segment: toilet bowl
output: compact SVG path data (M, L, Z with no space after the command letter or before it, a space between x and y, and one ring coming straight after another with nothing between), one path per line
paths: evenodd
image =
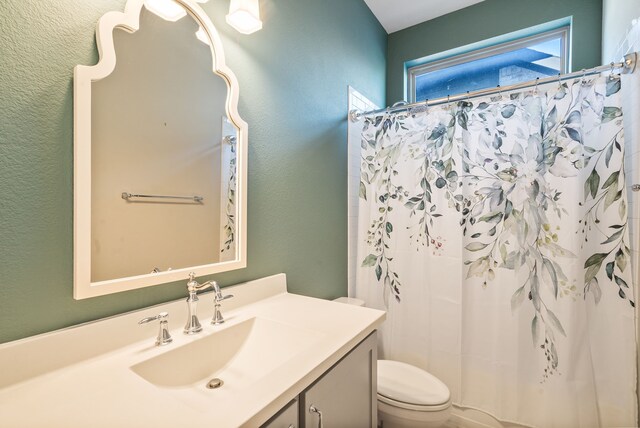
M391 360L377 360L377 392L378 426L382 428L434 428L443 427L450 417L451 411L450 391L446 385L436 377L425 371L409 364ZM359 306L364 306L364 301L359 299L342 297L333 301Z
M441 427L448 421L451 411L451 402L449 389L444 383L429 373L417 367L401 362L389 360L378 360L378 424L383 428L430 428Z

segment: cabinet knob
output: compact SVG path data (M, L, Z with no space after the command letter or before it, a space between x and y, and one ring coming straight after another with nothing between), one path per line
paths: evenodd
M317 427L319 428L323 428L323 416L321 411L316 407L312 404L309 408L309 413L314 413L318 415L318 423Z

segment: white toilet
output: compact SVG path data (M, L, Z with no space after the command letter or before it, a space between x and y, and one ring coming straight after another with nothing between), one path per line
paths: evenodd
M378 424L383 428L422 428L441 427L448 421L451 411L450 391L444 383L429 373L417 367L402 362L387 360L378 360L377 392L378 402Z
M377 360L377 381L378 425L382 428L432 428L443 427L450 417L451 411L451 403L450 392L447 386L437 378L429 373L415 366L401 362L389 360ZM343 297L335 300L344 303L360 306L364 306L364 300Z

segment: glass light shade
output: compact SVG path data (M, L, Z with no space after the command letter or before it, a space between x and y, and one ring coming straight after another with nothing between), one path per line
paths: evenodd
M261 29L262 27L262 21L260 20L259 5L259 0L231 0L230 3L229 14L225 16L227 23L233 27L239 32L243 34L250 34Z
M205 31L204 28L200 27L199 28L195 34L198 40L199 40L205 44L208 45L210 45L209 37Z
M147 9L165 20L173 22L177 21L183 17L187 14L186 10L179 4L172 0L145 0L144 4Z

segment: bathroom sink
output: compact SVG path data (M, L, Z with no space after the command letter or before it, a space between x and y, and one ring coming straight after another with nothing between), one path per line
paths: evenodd
M195 335L183 335L181 322L188 318L188 308L183 299L72 328L0 345L0 427L90 427L94 428L135 427L173 428L182 426L228 428L261 426L344 357L384 321L384 312L287 293L286 276L280 274L225 289L235 297L224 304L225 324L215 326L205 323L203 331ZM156 315L167 311L172 342L166 346L153 346L158 326L137 327L139 320ZM199 317L203 321L213 318L215 306L202 303ZM207 387L215 377L224 382L214 390Z
M134 372L147 381L159 387L168 388L190 388L205 389L212 379L223 380L218 389L228 392L239 391L272 372L298 354L311 348L323 334L310 330L260 317L253 317L233 325L225 326L221 330L199 338L187 344L141 362L131 367Z

